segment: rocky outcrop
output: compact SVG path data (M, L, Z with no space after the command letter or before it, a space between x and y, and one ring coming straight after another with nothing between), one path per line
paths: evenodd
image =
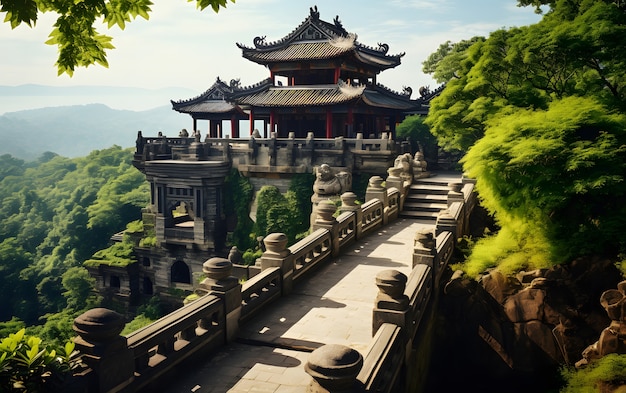
M440 309L442 314L441 367L458 369L464 368L468 379L489 369L490 383L481 388L484 392L504 391L493 388L494 383L506 383L508 392L534 391L545 388L550 382L553 388L558 388L558 369L566 364L572 365L581 358L584 350L598 338L600 334L611 322L599 301L603 292L616 286L623 279L620 272L611 261L599 258L581 258L567 264L544 269L519 273L515 276L506 276L495 270L487 272L476 281L456 272L444 288L444 295L440 301ZM451 363L451 352L457 361Z

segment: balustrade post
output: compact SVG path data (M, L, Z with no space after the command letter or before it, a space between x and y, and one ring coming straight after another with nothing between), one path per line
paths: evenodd
M269 165L272 166L276 166L277 164L277 155L278 151L277 140L277 133L275 132L271 132L270 137L268 141L269 157Z
M463 185L463 183L459 182L450 182L452 183L448 183L448 188L449 190L447 196L447 202L448 206L455 202L464 202L464 196L462 192L461 192Z
M241 305L242 301L241 286L238 281L237 277L232 276L232 264L229 260L224 258L215 257L209 259L203 263L203 273L207 276L199 285L200 289L218 297L224 302L226 323L226 340L229 342L235 339L239 328L239 320L241 313Z
M379 289L375 302L373 311L372 332L373 337L383 323L390 323L399 326L404 330L408 327L409 319L409 299L404 293L408 277L397 270L389 269L378 273L376 277L376 284Z
M346 192L341 195L342 206L341 204L340 209L340 213L349 212L354 212L356 221L355 226L355 233L356 239L360 239L362 234L362 218L363 214L362 211L361 206L356 204L357 197L355 193L351 192Z
M265 270L271 267L280 267L282 279L281 291L282 295L287 295L292 291L293 285L293 276L295 267L294 258L287 246L288 238L284 233L273 233L266 236L263 240L266 250L260 258L261 270Z
M432 270L437 268L434 265L434 259L436 252L435 241L433 231L425 229L417 232L414 239L414 247L412 268L419 264L424 264L430 266Z
M388 176L385 182L387 190L393 187L399 190L400 194L400 202L398 207L400 212L403 208L405 197L405 191L404 182L401 178L400 175L402 168L396 167L392 167L387 170Z
M381 201L383 205L383 225L386 225L388 222L388 218L389 204L388 200L387 189L382 186L383 179L379 176L374 176L369 179L369 182L366 191L366 196L365 198L367 202L373 199L377 199Z
M256 137L254 135L249 139L248 144L248 165L256 165L257 161L258 149L258 145L256 141ZM254 130L257 131L258 134L258 130Z
M133 381L135 368L133 352L128 348L126 337L119 335L125 324L123 316L111 310L103 308L95 308L83 313L74 320L73 330L80 336L74 339L81 361L89 367L90 371L86 374L89 392L103 392L118 391Z
M338 223L334 215L337 209L336 205L331 200L321 200L316 209L316 218L314 224L312 225L311 232L321 228L327 229L331 235L331 252L333 257L338 256L340 252L338 226Z
M360 391L357 376L363 366L363 356L357 351L349 347L337 344L327 344L314 350L309 357L305 365L305 371L313 378L307 389L307 393L352 393Z
M451 211L449 206L449 208L441 211L437 216L436 223L436 231L435 235L438 235L442 233L447 231L452 233L454 242L456 243L457 235L459 235L457 232L458 223Z

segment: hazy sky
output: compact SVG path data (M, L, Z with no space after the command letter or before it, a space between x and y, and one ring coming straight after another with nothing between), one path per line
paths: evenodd
M317 4L321 19L331 22L338 15L346 30L357 34L360 43L375 47L380 43L388 43L390 55L407 52L398 68L382 72L378 81L395 90L401 90L403 86L411 86L416 93L420 86L428 85L435 88L435 83L421 71L423 60L446 40L457 41L477 35L485 35L499 28L532 24L540 19L531 8L517 8L515 0L399 0L376 1L368 0L238 0L216 14L210 8L201 12L185 0L154 0L150 21L138 19L128 24L123 31L115 27L108 31L104 24L97 31L114 36L113 44L117 48L108 52L109 68L95 66L77 69L73 77L58 76L54 63L56 59L56 47L45 44L55 15L43 15L33 29L23 25L12 31L7 23L0 24L0 85L39 84L61 86L85 85L129 86L146 88L179 87L190 88L200 93L210 86L218 76L225 82L238 77L244 86L253 84L269 76L269 72L263 67L242 58L237 42L252 46L255 36L267 36L267 42L278 40L288 34L308 16L310 7Z

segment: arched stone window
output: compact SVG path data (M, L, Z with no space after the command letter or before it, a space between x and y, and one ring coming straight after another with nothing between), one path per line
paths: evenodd
M190 284L191 282L191 277L189 268L185 262L181 261L176 261L171 268L171 281L174 282Z
M152 282L149 277L144 277L143 280L143 293L146 295L153 295L153 286Z
M114 275L110 276L110 287L119 289L121 287L120 278L117 276L112 276Z

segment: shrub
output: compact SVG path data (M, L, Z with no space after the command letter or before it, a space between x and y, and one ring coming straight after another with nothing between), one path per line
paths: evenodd
M21 329L16 333L11 334L0 341L0 392L43 392L53 390L57 390L71 370L70 358L74 350L74 343L70 341L60 348L44 345L42 338L25 335L25 329Z
M626 355L622 354L610 354L592 362L585 367L577 370L571 369L562 369L562 375L566 383L565 388L561 390L561 393L594 393L602 390L600 385L610 385L615 384L619 386L626 381ZM611 388L606 391L612 391Z

